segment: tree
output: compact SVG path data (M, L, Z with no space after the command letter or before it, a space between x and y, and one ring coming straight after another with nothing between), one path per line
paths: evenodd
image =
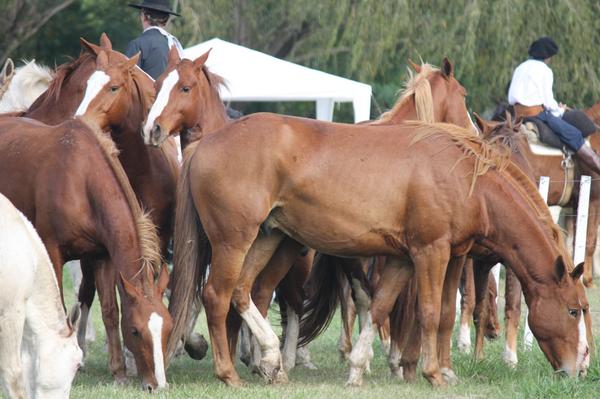
M40 28L46 24L51 18L71 4L75 0L8 0L0 5L0 64L4 64L9 55L25 41L36 34Z

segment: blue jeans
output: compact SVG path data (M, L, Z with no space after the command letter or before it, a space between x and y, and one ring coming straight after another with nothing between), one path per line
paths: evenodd
M535 117L539 119L547 124L560 139L564 143L574 151L579 150L584 143L582 132L578 129L561 118L555 116L549 111L545 110Z

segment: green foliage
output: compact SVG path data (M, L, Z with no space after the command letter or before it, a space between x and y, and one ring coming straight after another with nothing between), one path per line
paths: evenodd
M551 35L561 47L552 64L555 74L555 90L557 99L575 107L587 107L599 100L600 78L596 61L600 55L600 3L594 0L548 0L541 2L528 2L520 0L463 0L459 1L423 0L419 1L397 0L251 0L177 0L178 7L184 17L175 18L170 28L186 46L214 37L218 37L332 73L373 84L375 99L371 116L376 117L380 112L376 104L383 108L389 107L395 101L395 94L406 78L405 68L409 57L439 65L445 55L455 63L457 76L469 92L469 108L482 112L506 97L506 87L514 68L526 58L529 44L540 35ZM125 6L126 1L108 0L77 0L74 4L52 20L31 40L19 49L16 57L34 57L47 63L62 62L65 55L76 56L79 51L79 35L96 42L102 31L106 31L119 50L141 30L136 11ZM305 105L293 106L276 104L275 111L310 115L315 111ZM343 109L342 120L351 120L351 111Z

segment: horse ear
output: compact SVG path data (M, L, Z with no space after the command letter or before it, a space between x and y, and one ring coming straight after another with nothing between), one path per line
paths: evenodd
M97 69L104 69L108 64L108 56L105 51L101 51L101 52L97 54L96 65L97 65Z
M108 36L104 31L101 35L100 40L100 46L108 50L112 50L112 44Z
M129 70L130 70L135 67L138 63L140 56L140 54L142 53L138 52L129 59L125 64L126 69Z
M559 283L563 281L568 272L565 264L562 255L559 255L555 262L554 268L555 270L555 276L557 279Z
M91 54L96 56L100 53L102 49L101 47L91 43L82 38L80 38L80 42L81 44L83 49Z
M413 60L409 58L408 61L408 62L410 66L415 72L420 73L421 71L421 66L415 63Z
M180 63L181 59L179 52L176 46L171 46L169 53L168 61L167 70L169 70L173 68Z
M454 69L453 65L450 60L446 57L444 57L442 64L442 70L443 76L447 79L454 76Z
M5 63L2 70L1 77L6 80L7 79L14 74L14 64L11 58L8 58Z
M157 293L159 298L163 298L162 297L168 285L169 281L169 274L167 266L163 262L158 280L156 286Z
M201 68L205 63L212 49L213 48L210 49L202 55L193 61L195 67L197 68Z
M131 282L130 283L121 271L119 275L121 281L125 292L126 294L129 298L130 299L135 302L138 298L142 296L142 294L138 288L134 286Z
M478 113L474 112L473 113L474 117L475 115L475 121L477 126L481 132L485 135L490 130L490 126L487 121L484 120Z
M582 262L579 264L571 271L570 276L571 276L573 280L577 281L582 275L584 271L584 262Z

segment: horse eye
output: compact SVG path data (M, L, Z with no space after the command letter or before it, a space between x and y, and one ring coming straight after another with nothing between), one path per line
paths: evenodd
M113 92L115 92L120 88L117 86L111 86L110 90Z
M182 87L181 91L185 93L189 93L190 89L190 87L189 86L186 86Z
M579 311L576 309L569 309L569 315L572 317L577 318Z
M136 337L139 337L140 333L139 332L136 328L132 328L132 335Z

